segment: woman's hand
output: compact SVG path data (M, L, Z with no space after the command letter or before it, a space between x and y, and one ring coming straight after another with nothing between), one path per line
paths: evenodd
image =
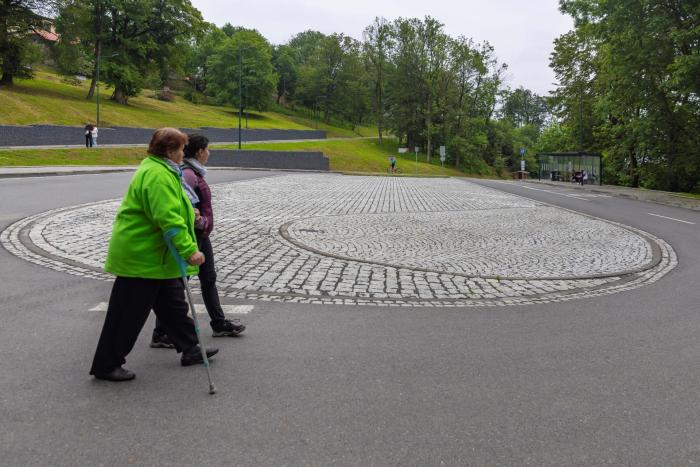
M201 214L199 210L200 209L194 208L195 219L195 223L198 223L201 219Z
M205 262L205 256L201 252L197 251L188 258L187 263L194 266L199 266Z

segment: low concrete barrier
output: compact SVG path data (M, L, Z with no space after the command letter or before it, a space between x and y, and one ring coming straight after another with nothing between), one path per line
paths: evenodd
M211 150L209 160L207 165L214 167L237 167L256 168L302 170L329 171L329 160L320 152L290 151L238 150Z

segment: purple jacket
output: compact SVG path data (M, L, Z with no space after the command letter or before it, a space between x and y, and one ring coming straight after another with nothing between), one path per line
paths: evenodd
M183 179L196 193L200 200L198 207L201 217L199 222L195 223L195 228L202 237L208 237L213 230L214 220L211 199L211 191L209 186L203 177L192 167L185 162L183 169Z

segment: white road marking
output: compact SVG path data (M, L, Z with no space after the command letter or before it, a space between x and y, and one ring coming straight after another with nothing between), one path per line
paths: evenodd
M683 220L665 216L652 213L648 213L649 215L674 221L692 225L695 225L695 223L693 222Z
M564 193L548 190L520 185L515 185L520 187L523 188L538 191L544 192L557 195L562 196L573 198L585 201L589 201L581 196L586 196L587 195L576 194Z
M254 309L254 305L222 305L222 308L225 314L248 314ZM88 311L102 312L106 312L108 307L108 302L100 302L95 306ZM195 311L199 314L207 314L205 306L202 304L195 304Z

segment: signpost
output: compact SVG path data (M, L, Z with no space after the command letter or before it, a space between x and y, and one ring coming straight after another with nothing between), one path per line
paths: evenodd
M446 147L443 145L439 147L439 151L441 164L441 167L444 167L444 163L446 159Z
M520 162L520 169L523 173L525 170L525 162L524 158L526 151L527 150L523 147L521 147L520 150L521 161Z

